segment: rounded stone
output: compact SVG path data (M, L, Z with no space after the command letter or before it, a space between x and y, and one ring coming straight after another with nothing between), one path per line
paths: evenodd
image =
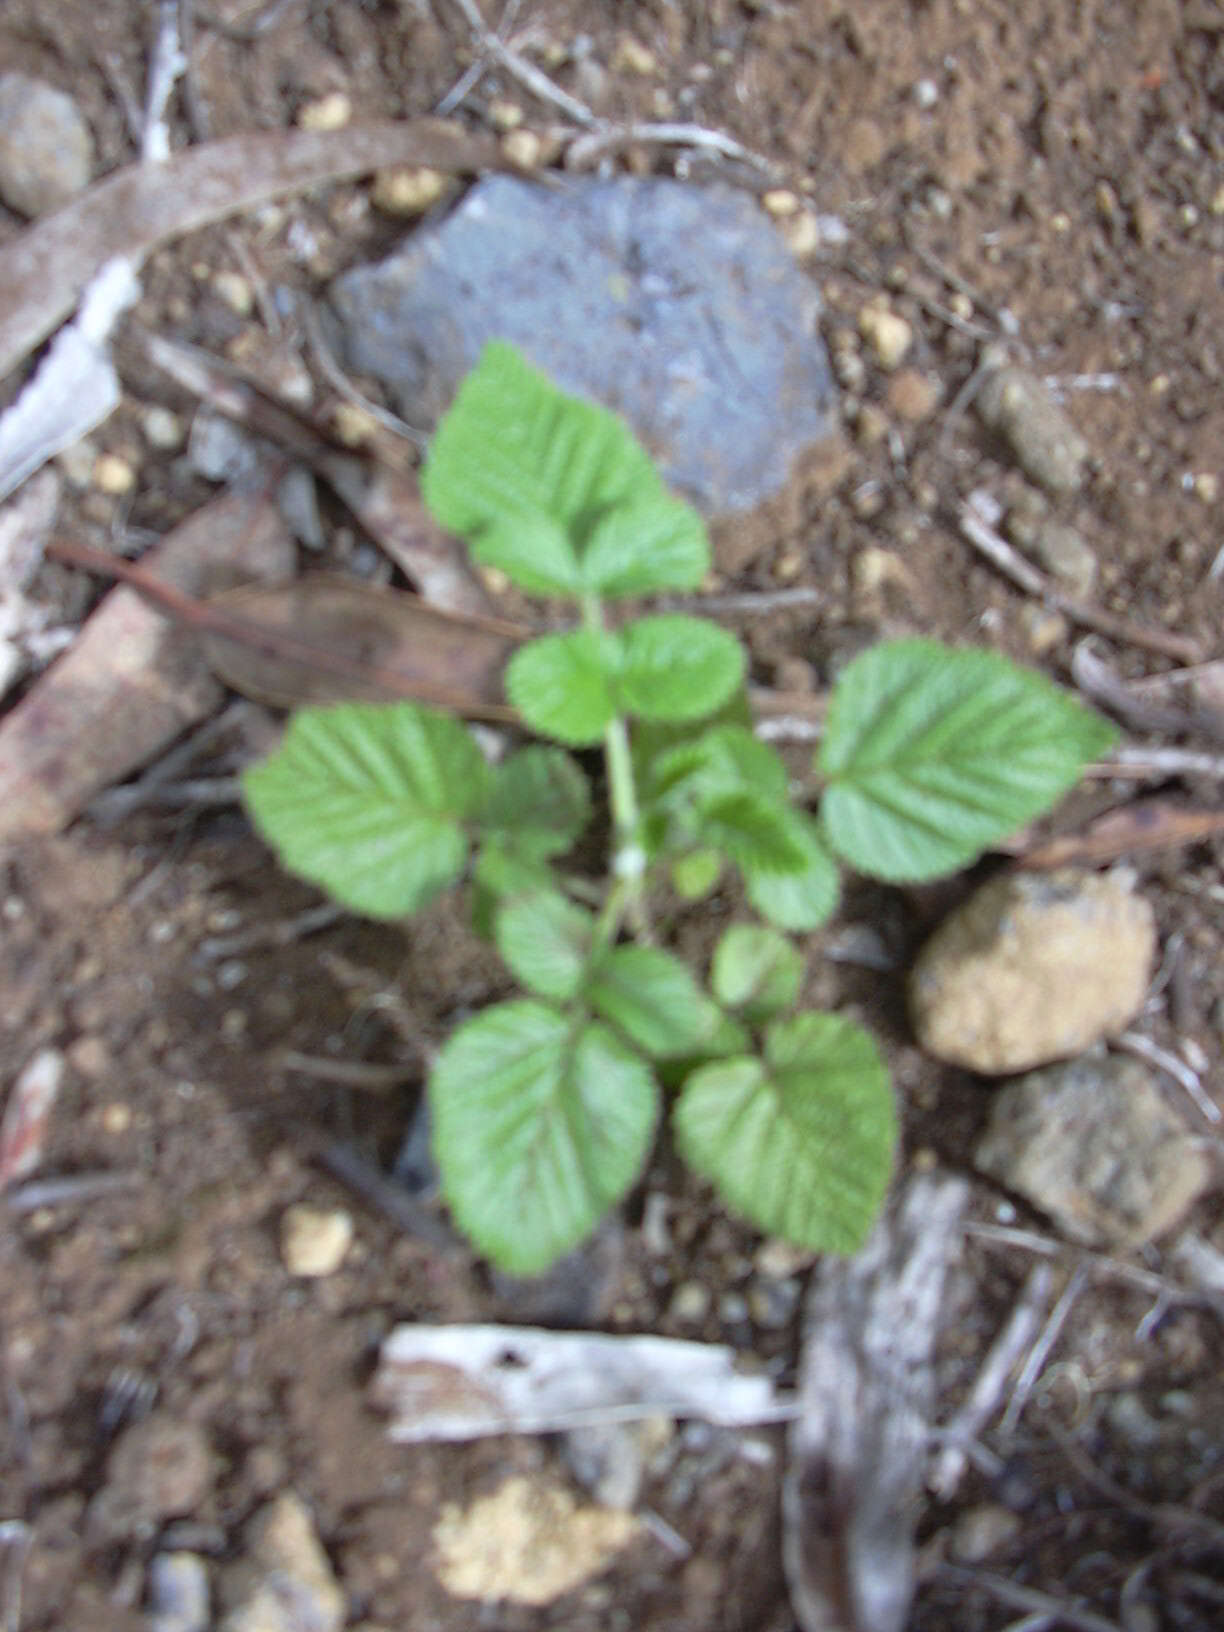
M741 513L782 490L800 453L834 434L834 388L818 329L820 294L751 196L726 187L700 188L666 178L581 179L554 191L517 177L492 176L479 183L444 221L415 231L388 260L343 274L328 291L350 367L384 381L410 424L436 423L489 339L512 341L563 389L603 404L623 416L659 463L664 478L710 516Z
M281 1232L282 1257L288 1271L295 1276L319 1278L333 1274L339 1269L351 1245L354 1229L352 1215L341 1209L322 1209L303 1204L289 1206L282 1219Z
M1138 1011L1146 993L1156 946L1156 929L1151 906L1118 875L1084 875L1070 868L1050 873L1012 873L992 880L947 918L919 953L908 982L910 1014L919 1043L933 1056L987 1075L1017 1073L1077 1054L1098 1040L1122 1030Z
M57 209L89 183L94 157L92 135L73 98L54 86L16 72L0 75L0 196L15 212L33 218Z
M1171 1108L1149 1070L1139 1061L1116 1055L1095 1054L1024 1075L1000 1090L994 1100L990 1121L974 1152L975 1165L1048 1215L1066 1238L1090 1245L1137 1248L1173 1229L1214 1180L1211 1157Z

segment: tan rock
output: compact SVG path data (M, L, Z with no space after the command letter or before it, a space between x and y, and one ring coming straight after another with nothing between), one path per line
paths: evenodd
M546 1605L607 1569L616 1555L640 1532L639 1521L627 1512L579 1503L568 1490L546 1481L513 1476L491 1494L475 1499L466 1510L448 1503L433 1531L438 1579L455 1596L493 1603L502 1600L534 1606Z
M351 1215L342 1209L324 1209L298 1204L288 1208L282 1218L281 1233L282 1256L286 1267L292 1275L313 1278L327 1277L339 1269L352 1242L354 1227Z
M316 1533L309 1511L293 1491L284 1491L260 1510L246 1530L247 1555L224 1574L221 1589L230 1609L221 1624L221 1632L296 1632L308 1625L316 1632L336 1632L345 1620L346 1600Z
M1080 1053L1091 1044L1124 1028L1142 1005L1157 944L1152 908L1117 875L1086 875L1067 869L1048 874L1009 874L989 882L941 925L919 954L908 982L910 1012L919 1043L934 1056L987 1075L1016 1073Z

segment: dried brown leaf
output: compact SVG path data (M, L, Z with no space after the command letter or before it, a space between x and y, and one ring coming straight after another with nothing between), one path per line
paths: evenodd
M214 599L209 606L235 616L245 626L234 639L213 632L205 636L206 653L215 672L237 691L262 703L281 708L344 700L382 701L407 696L477 718L512 719L514 715L504 701L501 679L506 660L529 631L502 620L446 613L413 595L325 573L311 573L290 584L273 587L251 586Z

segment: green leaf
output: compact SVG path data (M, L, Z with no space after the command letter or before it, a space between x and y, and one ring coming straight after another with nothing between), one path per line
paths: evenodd
M819 824L805 812L789 809L783 814L791 839L803 853L804 865L800 871L752 867L745 870L746 891L751 905L774 926L787 931L802 932L819 928L831 915L837 903L840 881L837 867L822 840Z
M676 859L671 865L671 883L677 894L684 900L695 901L702 899L711 893L717 884L723 870L724 860L718 851L710 849L695 849Z
M648 1064L598 1022L579 1025L545 1004L524 999L487 1009L455 1030L440 1053L429 1082L435 1154L445 1195L457 1222L481 1251L505 1271L521 1275L538 1273L586 1237L601 1217L633 1184L649 1152L658 1111L659 1091Z
M761 925L732 925L723 935L716 949L711 969L711 986L715 998L727 1007L738 1010L750 1023L768 1019L794 1004L799 992L803 971L803 958L793 943L773 929Z
M302 710L292 719L280 748L243 776L244 797L254 822L288 869L324 888L336 901L372 917L394 919L414 911L461 876L467 855L467 839L460 824L485 802L489 772L481 752L464 726L450 717L408 702L391 705L350 704Z
M658 949L631 944L612 950L597 968L587 989L587 999L596 1011L623 1030L633 1043L654 1058L698 1052L717 1029L721 1016L683 961Z
M608 598L650 594L670 589L685 590L696 589L709 569L710 557L705 528L700 516L688 505L660 491L635 503L620 505L598 517L581 554L581 571L587 592Z
M886 1070L870 1035L852 1023L833 1014L805 1014L770 1026L764 1060L742 1056L702 1066L687 1079L672 1116L680 1152L693 1167L713 1180L727 1201L760 1228L813 1249L852 1252L861 1246L883 1202L891 1172L896 1135L896 1114Z
M734 724L722 724L705 728L697 739L688 734L683 742L656 752L649 762L645 778L648 798L652 801L749 789L774 804L785 804L788 796L788 778L785 765L778 752L756 738L750 729Z
M493 940L495 914L504 901L550 890L556 885L552 872L545 863L516 849L510 840L494 838L486 841L478 852L473 870L471 916L475 931L486 940Z
M1117 737L1114 727L1043 677L991 652L951 649L923 639L884 643L860 655L845 669L834 690L817 766L830 782L820 810L832 846L860 871L889 880L923 880L966 866L990 846L1046 810L1075 783L1084 765L1106 751Z
M507 665L505 680L506 695L528 725L538 732L578 747L597 744L617 709L609 678L619 666L619 645L615 637L579 629L569 633L539 637L518 650Z
M714 794L700 801L696 813L696 837L724 854L747 874L756 871L784 874L799 874L807 865L808 853L797 836L792 810L787 806L771 804L766 798L745 789Z
M583 770L570 756L559 749L532 744L513 752L494 770L488 801L481 815L481 827L490 834L503 834L517 850L540 858L563 853L572 846L589 821L591 812L590 786Z
M700 719L722 707L739 688L745 673L745 651L736 637L709 622L679 614L660 614L640 618L621 631L623 662L617 688L625 710L647 720L682 721Z
M576 995L582 983L590 956L594 916L555 890L534 893L509 901L498 910L494 922L494 937L499 953L522 986L545 997L565 1001Z
M636 595L657 589L695 587L708 568L708 549L699 518L668 494L651 459L622 420L604 408L561 392L511 345L496 341L487 346L436 431L421 480L425 502L442 525L470 541L477 561L500 568L529 593Z

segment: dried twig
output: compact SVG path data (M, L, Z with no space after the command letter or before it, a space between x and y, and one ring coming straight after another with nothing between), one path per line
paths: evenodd
M411 426L394 413L370 399L357 388L341 367L327 343L317 316L308 304L302 309L303 325L312 354L322 374L337 392L347 400L359 407L381 426L395 436L419 447L424 447L428 440L427 434Z
M295 1050L284 1050L273 1056L272 1062L278 1069L290 1071L313 1080L333 1083L343 1087L379 1093L419 1080L421 1073L419 1064L389 1064L305 1054Z
M15 1213L28 1213L40 1208L75 1204L138 1187L144 1180L144 1175L138 1171L98 1171L30 1181L13 1187L4 1194L2 1203Z
M198 957L210 962L241 955L260 948L288 946L332 926L346 915L346 909L331 901L314 906L289 919L276 922L260 922L235 933L203 938L196 949Z
M1174 748L1152 748L1129 746L1115 750L1111 760L1103 763L1099 771L1096 767L1091 768L1091 774L1157 779L1180 776L1224 777L1224 755Z
M937 1567L937 1578L967 1586L977 1586L1005 1605L1032 1614L1049 1617L1049 1624L1065 1625L1079 1632L1123 1632L1118 1623L1043 1592L1024 1586L991 1572L943 1563Z
M1000 1426L1003 1435L1008 1436L1013 1432L1032 1392L1044 1369L1048 1358L1074 1305L1087 1282L1089 1273L1087 1268L1082 1262L1076 1266L1065 1289L1052 1310L1040 1335L1032 1347L1017 1380Z
M197 9L196 16L201 25L233 41L241 43L251 43L270 31L285 20L291 7L296 4L298 0L272 0L251 23L239 23L229 22L201 9Z
M351 1147L340 1143L332 1143L318 1151L317 1160L333 1176L408 1234L435 1248L455 1252L461 1250L462 1245L432 1207L389 1178Z
M1137 623L1066 596L1056 589L1048 578L1020 555L995 530L993 522L998 507L991 497L979 489L958 509L958 522L962 535L1020 589L1062 613L1071 621L1139 647L1157 652L1187 663L1200 662L1202 653L1198 643L1189 637Z
M558 86L539 69L516 52L489 28L473 0L453 0L472 31L483 53L497 63L541 101L557 108L577 124L589 129L599 128L602 122L588 106Z
M966 1226L966 1233L989 1244L1016 1248L1048 1258L1062 1258L1070 1253L1094 1274L1123 1282L1170 1305L1208 1306L1224 1318L1224 1295L1217 1295L1208 1289L1190 1289L1154 1272L1104 1253L1070 1248L1064 1243L1030 1230L979 1223L971 1223Z
M1206 1120L1213 1123L1220 1123L1222 1116L1220 1108L1205 1090L1197 1073L1189 1065L1142 1034L1128 1030L1112 1040L1115 1046L1154 1065L1173 1079L1185 1090Z
M643 122L603 127L573 141L567 150L565 158L566 169L579 170L589 168L608 152L618 147L640 144L654 144L707 149L747 164L771 177L781 173L776 164L723 133L694 123Z
M928 1477L928 1487L944 1501L953 1497L970 1461L959 1442L976 1437L997 1408L1011 1371L1036 1334L1037 1326L1047 1306L1053 1279L1052 1267L1042 1262L1032 1269L1006 1323L992 1345L978 1373L967 1400L941 1430L941 1436L949 1441L939 1454Z
M1192 724L1186 710L1161 705L1134 693L1132 686L1094 652L1089 639L1078 642L1072 656L1071 677L1080 691L1107 709L1131 729L1140 731L1183 732Z
M157 29L150 59L144 118L141 139L141 162L147 164L160 164L169 159L171 153L169 134L164 115L176 82L185 72L188 62L180 43L178 0L159 0L157 11Z
M1152 1503L1132 1494L1098 1467L1072 1437L1053 1420L1046 1424L1046 1430L1079 1474L1101 1494L1127 1511L1163 1528L1179 1529L1196 1532L1209 1538L1217 1547L1224 1546L1224 1524L1191 1507L1174 1503Z

